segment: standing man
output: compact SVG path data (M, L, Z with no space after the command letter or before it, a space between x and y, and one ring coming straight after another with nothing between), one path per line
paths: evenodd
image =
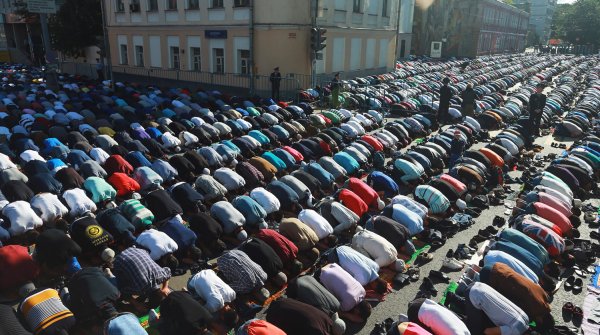
M104 81L104 65L97 57L96 61L96 65L97 77L99 81Z
M529 137L532 144L534 136L539 136L539 129L544 107L546 103L546 96L542 93L544 86L542 83L537 83L535 91L530 97L529 102L529 121L531 132Z
M450 104L450 100L452 96L452 92L448 85L450 81L447 77L443 79L443 85L440 89L439 96L440 94L440 99L438 113L438 122L441 124L448 119L448 112Z
M468 84L466 88L462 93L461 95L462 101L461 110L463 118L467 116L473 117L474 116L474 112L476 96L475 92L473 88L472 84Z
M272 88L272 93L271 97L277 101L281 100L280 99L280 89L281 75L279 71L279 67L276 67L270 76L270 80Z
M334 80L333 78L331 86L332 102L332 106L333 108L337 108L339 104L339 95L341 86L340 83L339 76L339 72L334 75Z

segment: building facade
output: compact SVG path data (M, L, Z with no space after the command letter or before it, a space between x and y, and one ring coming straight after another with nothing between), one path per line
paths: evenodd
M398 58L404 58L412 54L413 49L412 48L413 23L415 3L415 0L401 0L400 7L398 33L397 52Z
M527 12L497 0L416 0L413 33L413 47L417 55L432 55L432 46L441 42L441 57L474 57L487 54L521 52L524 50L529 17Z
M159 77L177 75L176 79L202 82L209 81L216 85L249 87L249 77L252 72L258 89L266 89L268 78L274 67L279 67L288 84L307 87L313 68L313 60L310 44L310 29L317 26L326 29L326 47L322 52L322 59L314 61L315 72L325 77L335 72L357 73L383 72L393 68L396 48L399 0L313 0L309 1L287 0L104 0L113 69L117 73L121 72L150 74Z
M557 4L557 0L514 0L512 5L524 10L530 14L529 21L530 30L534 31L541 44L547 44L551 36L551 27L554 14Z

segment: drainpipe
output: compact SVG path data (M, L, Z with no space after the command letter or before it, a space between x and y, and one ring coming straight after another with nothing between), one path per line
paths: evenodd
M110 43L108 35L108 30L107 25L108 23L106 15L105 0L101 0L101 10L103 25L104 53L106 60L106 70L108 79L113 83L113 77L112 64L110 48Z
M309 47L310 52L311 70L311 87L315 87L317 83L316 82L316 52ZM311 17L311 27L309 31L309 40L310 38L310 33L312 30L312 28L316 28L316 20L317 12L318 0L311 0L310 3L311 9L310 7ZM310 41L309 44L310 46Z
M402 1L408 1L406 0L399 0L398 3L398 7L396 12L397 18L396 26L395 31L396 41L395 54L392 71L396 71L396 63L398 59L399 47L399 30L401 7Z
M249 59L250 65L250 85L249 90L252 97L255 93L255 75L254 70L255 72L254 55L254 33L255 27L254 4L254 0L250 0L250 6L249 11L250 11L249 34L249 41L250 61Z

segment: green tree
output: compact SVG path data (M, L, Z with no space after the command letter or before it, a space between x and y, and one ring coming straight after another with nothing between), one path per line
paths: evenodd
M558 38L573 44L590 44L596 47L600 44L600 17L600 0L578 0L572 4L567 4L559 6L556 11L553 24L553 37Z
M54 48L69 56L77 56L81 55L84 48L91 46L103 46L102 40L103 32L101 8L100 0L66 0L57 13L49 18L49 28L51 41Z

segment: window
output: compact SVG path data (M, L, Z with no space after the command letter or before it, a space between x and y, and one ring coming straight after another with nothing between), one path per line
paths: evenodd
M121 44L120 47L120 64L125 65L129 64L128 63L128 54L127 56L128 49L126 44Z
M382 0L382 16L385 17L389 17L389 1L387 0Z
M188 0L188 6L187 8L191 10L198 10L199 8L199 0Z
M119 12L124 12L125 10L125 5L123 0L116 0L116 11Z
M140 0L131 0L130 5L130 12L134 13L135 12L140 12Z
M214 65L213 72L218 73L224 73L224 60L225 62L224 55L224 49L220 48L215 48L213 49L213 53Z
M362 13L362 0L353 0L353 12L356 13Z
M143 46L138 45L136 46L135 47L135 59L136 63L135 65L140 67L144 67L144 50Z
M170 67L173 69L180 69L180 54L179 47L175 46L171 46L173 47L170 47L170 58L171 62Z
M199 47L192 47L190 48L191 66L191 70L196 71L201 71L201 51Z
M177 0L166 0L166 10L177 10Z
M209 8L223 8L223 0L211 0L211 7Z
M234 0L234 7L245 7L249 5L249 0Z
M250 74L250 61L249 63L250 58L250 54L249 50L238 50L239 64L239 73L243 75L247 75Z
M158 11L158 0L148 0L148 11Z

